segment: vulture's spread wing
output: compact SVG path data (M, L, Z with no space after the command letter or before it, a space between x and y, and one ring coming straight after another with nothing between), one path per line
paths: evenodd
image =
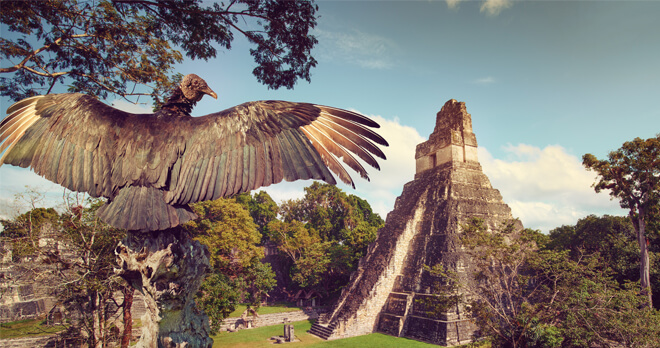
M339 109L310 104L275 101L249 102L221 112L200 117L164 112L143 115L124 112L110 107L91 97L78 94L60 94L29 98L12 105L0 126L0 165L4 163L31 168L37 173L71 190L87 192L94 197L107 197L110 202L99 210L99 216L113 226L135 230L156 230L173 227L194 217L186 204L194 202L231 196L285 180L318 179L335 184L331 169L345 182L354 185L341 160L367 179L367 172L351 153L355 154L369 165L379 168L373 156L386 158L376 144L388 145L384 139L369 129L379 125L359 114Z
M290 181L301 179L318 179L335 184L334 179L328 168L337 174L344 182L353 185L353 181L338 159L341 159L363 177L368 179L367 172L351 154L356 154L366 163L379 168L374 156L385 158L384 154L374 143L388 145L384 139L367 127L378 127L377 123L359 114L339 109L309 104L278 101L262 101L246 103L221 112L191 119L185 153L172 169L172 186L166 197L167 201L174 204L182 204L229 196L285 180Z

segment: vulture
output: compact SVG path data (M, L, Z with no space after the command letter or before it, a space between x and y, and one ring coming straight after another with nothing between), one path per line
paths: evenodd
M344 182L355 187L352 179L340 160L368 181L368 173L355 156L376 169L380 167L374 157L386 158L378 145L388 146L386 140L371 129L380 127L376 122L356 112L320 105L282 101L261 101L249 102L209 115L193 117L189 114L204 95L218 97L199 76L191 74L185 76L160 109L153 114L134 114L115 109L88 95L70 93L35 96L21 100L8 108L7 115L0 124L0 166L4 163L31 169L40 175L72 191L85 192L94 197L104 197L108 200L97 212L98 217L114 227L135 231L156 231L171 228L197 217L190 208L190 203L227 197L280 182L315 178L335 185L333 172Z

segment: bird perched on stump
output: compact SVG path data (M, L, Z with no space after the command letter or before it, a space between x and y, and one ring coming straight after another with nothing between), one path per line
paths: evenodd
M79 94L54 94L27 98L10 106L0 126L0 163L31 168L38 174L73 191L86 192L93 197L105 197L108 201L96 212L102 220L117 228L140 231L155 231L174 227L196 217L187 204L230 196L286 180L316 179L336 184L332 171L346 184L355 185L340 160L368 180L367 172L354 155L375 168L380 169L374 157L386 158L376 144L387 146L386 140L369 128L379 128L377 123L358 113L326 106L282 101L259 101L246 103L201 117L192 117L190 113L195 105L205 95L218 97L199 76L191 74L185 76L160 110L151 114L134 114L115 109L90 96Z

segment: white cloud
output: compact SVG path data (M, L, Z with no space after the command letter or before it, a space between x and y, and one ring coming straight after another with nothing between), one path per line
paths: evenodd
M486 0L480 8L480 12L486 12L486 14L492 16L496 16L504 9L508 8L512 6L512 0Z
M514 217L519 217L526 227L539 229L545 232L565 224L575 224L577 220L590 214L598 214L625 215L625 211L621 209L616 201L610 201L608 193L602 192L597 194L591 186L595 179L595 174L584 169L579 158L568 153L561 146L548 146L543 149L525 144L514 146L510 145L504 148L507 154L506 159L496 159L484 148L479 148L479 159L485 173L489 178L494 188L500 190L504 200L511 208ZM383 218L392 210L396 199L401 193L404 184L414 179L415 167L414 157L416 145L426 140L415 129L400 124L398 120L387 120L379 116L371 117L383 126L377 131L391 143L384 151L387 157L387 161L381 161L381 171L370 171L371 183L361 179L356 179L356 191L344 186L342 189L366 199Z
M513 3L513 0L485 0L480 8L480 12L485 13L490 16L497 16L504 9L511 7ZM449 9L456 10L459 8L459 4L465 0L446 0L447 5Z
M464 0L446 0L446 1L448 8L453 9L458 9L459 5L460 2Z
M369 69L374 69L381 70L388 69L394 66L391 56L391 54L396 48L395 43L387 38L373 34L365 33L358 30L353 30L349 32L336 32L318 29L314 33L319 39L319 52L317 56L320 59L330 61L342 61Z
M15 204L14 200L10 198L5 196L1 196L0 199L0 219L10 219L17 215L18 211L21 211L15 205Z
M484 172L489 178L494 188L499 189L505 202L511 207L514 217L519 217L525 226L546 232L553 228L566 224L574 224L578 219L590 214L612 214L621 215L625 214L616 201L611 201L608 194L603 192L597 194L591 186L595 180L595 174L584 169L579 158L566 152L561 146L553 145L541 149L530 145L520 144L516 146L508 145L504 149L508 156L507 160L496 159L484 148L479 148L479 156Z

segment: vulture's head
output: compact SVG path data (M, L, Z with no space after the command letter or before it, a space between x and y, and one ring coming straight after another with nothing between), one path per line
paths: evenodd
M189 74L184 76L179 86L185 98L194 103L200 101L205 93L217 100L217 94L210 89L205 81L200 77L194 74Z

